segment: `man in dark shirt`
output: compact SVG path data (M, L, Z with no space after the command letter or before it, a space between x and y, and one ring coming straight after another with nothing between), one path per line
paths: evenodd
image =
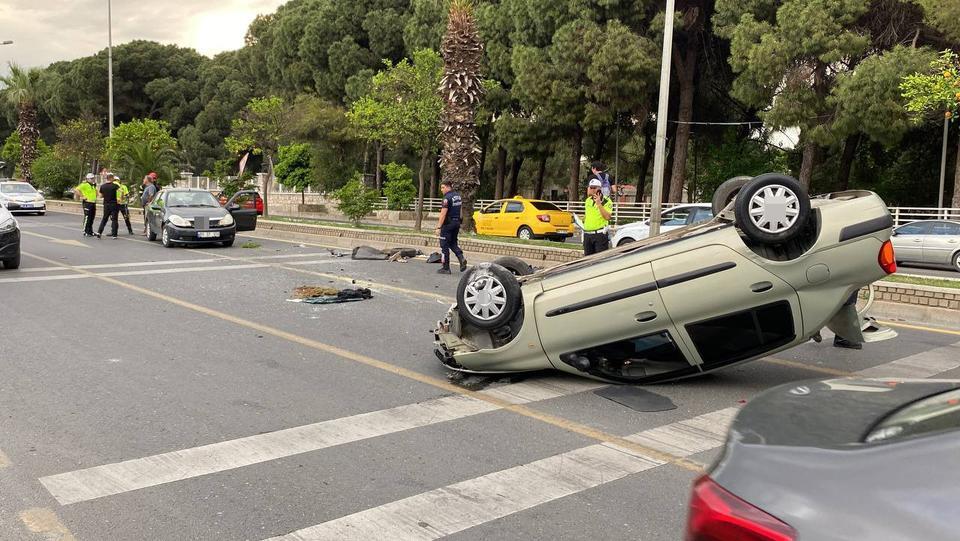
M458 244L458 234L460 229L462 200L460 194L452 189L452 181L444 180L441 184L441 190L444 195L437 229L439 233L441 252L441 267L437 272L441 274L451 274L449 252L452 250L459 260L461 273L466 270L467 262Z
M118 194L120 187L118 183L110 182L106 182L100 186L99 191L102 197L104 209L104 214L101 220L96 237L101 238L107 222L108 218L111 220L111 237L116 239L118 235L118 215L119 211Z

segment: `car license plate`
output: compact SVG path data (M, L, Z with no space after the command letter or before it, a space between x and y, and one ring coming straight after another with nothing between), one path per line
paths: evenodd
M216 238L220 237L220 232L216 231L212 232L198 232L198 237L201 238Z
M20 203L20 207L23 208L34 208L34 204L32 203Z

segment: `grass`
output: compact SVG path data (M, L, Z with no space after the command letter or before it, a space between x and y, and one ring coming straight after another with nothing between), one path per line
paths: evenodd
M956 289L960 289L960 280L956 280L932 278L922 278L910 276L905 276L894 274L883 279L884 281L927 286L947 288Z
M277 221L334 227L347 227L364 230L410 234L418 234L412 228L395 227L367 224L354 225L350 223L324 220L272 216L268 219ZM526 245L576 250L582 249L578 245L545 240L525 240L513 237L508 237L468 234L462 234L460 238L466 238ZM424 227L430 227L434 222L424 220ZM422 232L418 235L432 237L433 235Z
M253 249L260 248L261 244L254 242L249 241L242 244L240 248L249 249Z

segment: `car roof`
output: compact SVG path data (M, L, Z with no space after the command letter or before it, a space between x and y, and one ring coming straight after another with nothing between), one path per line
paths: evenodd
M898 228L915 224L938 223L947 223L956 224L960 225L960 221L956 220L936 219L929 219L927 220L918 220L912 221L896 227Z

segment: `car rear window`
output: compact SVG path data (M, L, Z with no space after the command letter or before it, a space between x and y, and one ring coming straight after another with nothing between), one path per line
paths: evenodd
M543 211L555 211L562 212L560 208L557 206L555 204L543 201L532 201L531 203L535 209Z
M876 425L863 440L867 443L888 443L916 437L936 434L960 428L960 390L954 390L932 396L913 403L895 412Z

